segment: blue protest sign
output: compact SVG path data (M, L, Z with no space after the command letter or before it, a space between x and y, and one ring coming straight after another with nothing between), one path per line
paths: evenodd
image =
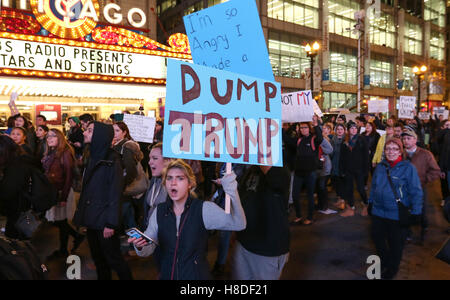
M194 13L184 17L185 28L189 39L193 60L196 64L247 75L258 78L274 81L274 77L262 28L255 0L232 0Z
M282 115L280 102L281 96L281 87L279 83L219 70L176 60L168 60L168 69L163 155L167 157L258 165L283 166L282 162L281 119Z

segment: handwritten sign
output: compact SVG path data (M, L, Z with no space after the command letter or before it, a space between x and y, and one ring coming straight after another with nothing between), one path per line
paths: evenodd
M163 153L164 157L172 157L188 159L259 165L282 166L281 117L281 85L278 83L188 63L176 60L168 60L168 71Z
M416 97L404 96L400 96L398 118L403 119L414 119L414 115L416 102Z
M255 0L232 0L188 15L183 18L187 35L189 39L193 60L197 64L222 70L230 71L272 81L274 81L274 77L262 28L260 19Z
M385 99L381 100L369 100L368 103L368 112L371 113L385 113L389 112L389 100Z
M139 115L124 114L123 122L127 124L128 128L129 128L130 134L134 141L148 143L153 143L154 134L156 119Z
M294 93L282 94L282 105L283 123L307 122L311 122L313 118L314 114L314 104L315 100L312 99L312 95L311 91L300 91Z
M321 110L319 106L315 100L313 100L313 106L314 112L317 116L322 117L324 116L322 111Z
M420 120L429 120L431 116L429 115L432 115L428 112L419 112L418 116Z
M447 120L449 116L449 111L444 107L434 107L433 110L434 115L435 115L439 118L441 115L445 121L446 120Z

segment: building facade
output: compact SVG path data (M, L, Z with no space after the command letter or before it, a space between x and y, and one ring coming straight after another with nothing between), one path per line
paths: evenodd
M420 92L422 110L436 106L448 106L448 96L446 91L447 55L446 47L448 39L446 13L448 0L382 0L369 4L365 1L349 0L256 0L275 78L282 84L283 92L288 92L304 89L310 89L309 78L310 59L304 49L305 44L317 41L321 44L321 49L315 63L322 71L319 80L320 86L314 82L314 88L321 107L325 110L342 107L357 110L359 104L361 111L367 110L367 101L377 99L390 99L390 111L395 111L397 99L401 96L417 96L419 92L417 77L413 72L413 67L426 65L429 69L422 80ZM184 32L183 16L225 1L221 0L157 0L160 25L158 29L158 41L163 41L173 32ZM359 23L354 14L363 10L365 14L363 21ZM358 70L358 59L361 65Z

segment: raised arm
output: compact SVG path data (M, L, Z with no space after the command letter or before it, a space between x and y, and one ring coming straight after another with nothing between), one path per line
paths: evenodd
M244 211L240 201L239 195L237 189L236 175L232 173L224 176L221 180L224 191L231 197L231 209L230 214L226 214L224 210L211 201L205 201L203 204L203 212L202 210L203 221L206 229L212 230L240 231L246 229L246 219Z

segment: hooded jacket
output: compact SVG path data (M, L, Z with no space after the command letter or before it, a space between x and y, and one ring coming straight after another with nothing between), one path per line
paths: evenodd
M416 169L409 161L405 160L400 162L392 168L386 160L385 160L376 167L373 177L369 201L372 205L372 215L387 219L399 221L399 212L394 193L388 180L386 169L389 170L393 184L402 203L411 209L411 214L416 215L420 215L422 212L423 200L423 193L419 177Z
M78 206L73 220L74 224L80 227L86 227L90 229L101 230L105 228L116 229L119 227L119 202L124 188L123 170L121 164L120 154L111 149L111 145L114 135L113 127L111 125L95 122L93 135L90 147L90 157L84 173L82 190Z

